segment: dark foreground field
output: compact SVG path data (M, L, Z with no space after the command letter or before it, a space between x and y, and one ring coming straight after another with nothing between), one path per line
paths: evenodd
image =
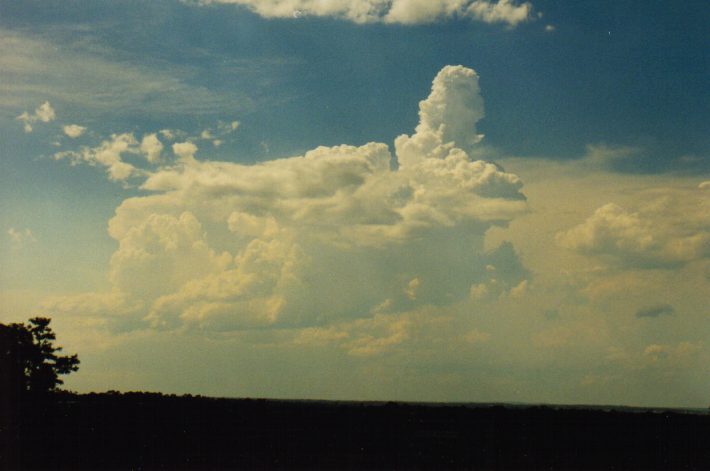
M87 395L64 395L58 400L40 403L26 403L16 407L15 427L2 429L4 467L11 469L313 469L652 469L710 469L710 416L672 412L583 410L570 408L434 405L381 403L308 402L217 399L136 394L95 394Z

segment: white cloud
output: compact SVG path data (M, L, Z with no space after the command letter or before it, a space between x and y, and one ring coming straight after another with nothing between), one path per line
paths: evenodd
M545 31L548 32L553 32L557 29L556 28L555 26L551 24L547 24L545 27Z
M624 253L625 251L646 252L656 243L652 234L649 225L644 223L637 213L630 213L615 204L611 203L597 209L594 214L582 224L564 233L558 234L558 240L563 246L588 252L617 252Z
M426 158L433 157L439 159L455 154L459 150L468 151L484 137L476 133L476 123L484 117L483 102L478 84L478 76L474 70L461 66L446 66L438 73L433 82L431 92L427 99L420 102L419 109L420 120L412 136L401 135L394 141L400 165L413 164Z
M701 405L709 356L704 348L709 260L693 261L662 270L647 270L619 262L605 268L608 255L585 256L555 246L555 232L566 232L611 199L642 222L664 220L690 233L701 227L704 208L697 177L619 175L582 163L560 165L546 160L528 159L521 171L534 212L509 214L504 228L468 215L449 226L444 216L420 226L408 224L400 211L417 200L426 214L432 207L455 222L447 203L423 197L427 190L462 192L444 172L426 172L425 162L443 160L433 157L414 159L411 167L384 164L395 158L382 143L368 146L320 148L303 156L253 165L239 165L222 162L169 162L149 175L151 190L123 202L110 222L110 235L120 244L122 254L111 267L112 288L105 293L64 298L45 305L61 319L67 312L83 312L118 324L131 337L146 335L165 342L146 341L142 353L190 343L210 361L226 367L235 356L254 355L239 372L240 384L249 371L277 369L287 359L288 367L319 372L308 380L269 384L270 391L299 391L321 397L393 397L391 386L396 381L398 398L425 400L533 400L541 402L566 402ZM242 390L230 383L208 392L223 395L258 395L258 385ZM638 319L638 312L658 313L671 304L678 316ZM515 241L488 252L483 251L483 232L489 248L500 243L499 233ZM664 225L650 231L656 237L676 237ZM532 281L521 267L521 257L536 275ZM481 205L494 199L473 192ZM174 388L174 378L167 378L165 387ZM648 383L669 385L649 390ZM312 384L328 386L313 393ZM522 201L499 197L499 203ZM124 351L135 348L122 340ZM594 288L607 295L592 296ZM193 390L206 393L197 382Z
M599 208L583 223L571 229L556 234L559 245L590 255L605 257L627 266L647 267L662 266L670 267L710 257L710 202L702 193L702 189L677 190L661 189L648 192L645 202L635 211L629 211L611 202Z
M173 152L176 156L186 162L194 161L194 155L198 149L196 145L189 141L185 141L187 142L176 143L172 145Z
M119 240L119 247L111 259L110 279L119 292L128 293L138 298L146 299L155 298L179 289L188 281L200 278L210 273L218 272L232 259L228 255L215 253L207 244L202 226L190 212L184 212L178 216L153 214L141 223L130 228Z
M500 0L496 2L481 0L476 0L466 8L466 14L487 23L505 23L511 26L515 26L520 23L528 20L532 11L532 5L527 2L518 4L510 0Z
M163 149L163 145L155 133L151 133L143 136L140 146L140 150L145 156L148 162L153 163L158 163L161 157L161 153Z
M265 18L299 18L305 15L334 17L360 23L384 22L388 23L411 24L429 23L452 17L466 18L487 23L504 23L512 27L531 19L532 5L528 2L519 3L512 0L342 0L198 0L199 4L221 3L243 5Z
M484 235L490 227L506 223L527 210L519 179L491 163L471 160L468 154L480 140L474 125L484 114L475 71L458 66L444 68L434 81L431 94L421 105L420 123L413 137L401 136L396 141L398 168L391 167L393 158L386 144L370 143L360 146L319 147L300 156L250 165L193 159L198 147L190 141L173 143L173 151L179 160L153 171L133 169L125 175L146 175L142 188L153 193L124 200L109 224L109 233L120 245L111 262L111 285L130 303L144 302L143 315L155 326L226 330L271 326L321 326L384 314L383 305L391 313L428 305L447 305L467 299L471 285L490 281L492 275L486 267L495 264L499 293L519 285L525 274L511 245L502 245L498 251L484 251ZM131 134L125 134L79 155L84 161L113 168L122 162L119 156L141 151ZM391 326L375 339L353 337L349 350L365 356L404 340L402 329Z
M215 148L218 147L225 141L223 139L227 136L235 132L240 126L240 122L235 120L235 121L228 122L218 121L217 125L212 129L204 129L199 135L194 137L196 139L198 138L204 140L211 140Z
M168 140L172 140L175 139L175 133L173 130L167 129L163 129L158 132L162 135L161 136Z
M52 107L49 101L45 101L32 114L25 112L15 118L22 122L25 133L31 133L33 130L33 123L40 122L47 123L54 120L56 117L55 111Z
M35 110L35 117L40 121L46 123L54 120L56 116L55 112L50 103L46 100L40 107Z
M70 125L66 125L62 127L64 134L73 139L77 138L84 134L87 128L76 124L72 124Z
M391 7L384 17L385 21L391 23L399 23L408 24L427 23L458 14L464 14L463 6L466 2L461 1L437 0L432 1L414 0L398 0L392 2Z
M136 154L140 152L138 144L133 134L127 133L112 135L110 140L103 141L99 146L92 148L85 146L78 151L65 151L59 152L54 155L55 160L68 159L73 165L83 162L93 166L101 166L105 167L110 180L117 181L124 181L135 175L140 174L139 170L131 164L124 161L122 157L125 154Z
M139 143L132 133L112 134L110 139L104 140L96 147L83 146L77 151L73 150L61 151L54 154L54 160L69 160L72 165L83 163L92 166L105 167L110 180L115 181L125 181L132 177L147 175L148 172L125 160L126 157L142 155L149 164L160 164L162 151L164 146L155 133L144 135ZM177 144L179 148L186 152L191 149L191 144L186 147L182 144Z

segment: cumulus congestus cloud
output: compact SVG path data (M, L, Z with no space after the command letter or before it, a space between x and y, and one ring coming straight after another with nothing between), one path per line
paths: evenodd
M125 199L109 223L109 234L120 244L111 261L110 276L116 299L124 300L115 310L128 318L140 318L159 328L193 327L219 331L272 326L323 326L354 321L360 330L366 326L357 319L372 319L379 327L389 314L403 326L411 322L398 316L424 306L452 304L468 298L472 287L494 281L507 290L517 285L527 276L511 245L485 252L483 243L486 230L495 225L504 225L527 210L520 179L489 162L472 160L468 155L481 139L474 126L484 115L476 72L461 66L447 66L435 77L429 97L420 103L420 121L413 135L397 137L394 157L386 144L372 142L361 146L320 147L299 156L250 165L204 160L194 143L179 143L172 147L179 158L146 173L142 188L151 194ZM127 144L132 151L144 153L150 162L160 162L158 136L148 135L140 145L134 138ZM370 344L351 347L360 352L379 350ZM112 167L116 160L88 159ZM61 300L62 307L72 307L71 298Z
M624 208L614 203L609 203L600 207L582 223L568 230L557 234L557 241L561 246L578 251L584 254L603 258L615 265L628 268L674 268L710 257L710 202L701 185L697 188L679 189L663 188L646 191L644 203L634 210Z

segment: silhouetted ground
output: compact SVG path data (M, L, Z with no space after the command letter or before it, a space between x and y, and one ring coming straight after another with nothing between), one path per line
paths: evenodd
M118 394L59 395L55 400L17 405L15 428L2 427L3 455L7 469L167 469L475 469L710 469L710 415L673 412L610 411L572 408L439 405L388 403L317 402L218 399L138 393Z

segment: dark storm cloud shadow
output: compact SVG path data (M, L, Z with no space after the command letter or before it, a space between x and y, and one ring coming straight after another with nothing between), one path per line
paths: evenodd
M656 318L665 315L674 315L674 309L671 305L667 304L658 304L639 309L636 313L636 318Z

